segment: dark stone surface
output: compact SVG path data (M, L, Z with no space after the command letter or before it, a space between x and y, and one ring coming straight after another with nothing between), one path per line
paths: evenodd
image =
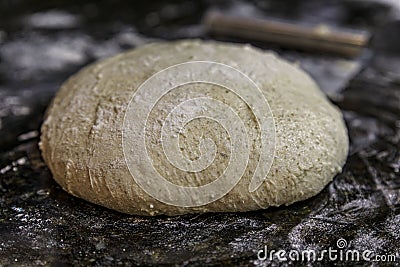
M53 180L38 151L38 130L46 107L63 80L83 66L93 61L136 46L154 39L172 39L190 37L212 38L205 34L199 22L204 11L217 7L232 13L244 12L248 15L261 16L271 15L308 22L322 22L334 25L360 27L371 30L395 18L397 13L388 7L373 1L296 1L253 1L245 3L240 1L174 1L167 4L158 1L130 2L114 1L86 1L52 1L0 1L0 266L127 265L246 265L285 265L304 266L305 262L258 261L257 252L267 244L269 250L312 249L319 252L330 247L336 250L338 238L345 238L349 249L370 250L375 254L396 255L396 261L384 265L400 264L400 75L398 70L400 55L396 49L374 53L372 59L350 61L319 55L311 55L293 51L277 50L281 55L291 60L298 60L318 81L334 102L342 108L349 130L351 149L344 171L316 197L287 207L273 208L256 212L229 214L209 214L152 218L129 216L102 208L73 197L63 191ZM357 262L329 261L326 256L324 261L308 263L317 266L335 265L346 266ZM349 84L345 83L349 72L349 64L363 69ZM393 39L385 35L377 40L386 43ZM387 31L394 36L400 36L399 32ZM362 260L359 265L372 265ZM387 47L377 44L375 39L375 47Z

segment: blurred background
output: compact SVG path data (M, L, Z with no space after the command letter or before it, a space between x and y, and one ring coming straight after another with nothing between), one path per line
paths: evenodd
M1 0L0 5L0 266L65 265L198 265L264 265L257 258L256 252L267 244L273 249L306 248L320 249L333 246L339 237L345 238L353 248L370 248L377 252L400 254L400 175L400 22L400 1L396 0L253 0L145 1ZM351 146L349 158L344 171L320 194L314 198L291 206L243 214L210 214L173 217L142 218L124 215L89 204L64 193L53 180L38 151L39 129L45 109L63 81L89 63L150 42L184 38L199 38L241 43L250 43L260 48L273 50L281 56L299 65L312 76L331 100L342 109L349 131ZM235 18L279 22L318 30L323 35L329 29L363 36L365 42L357 46L358 53L351 56L312 49L306 49L273 41L218 32L203 20L211 11ZM308 38L301 31L299 39ZM327 262L315 263L323 266Z

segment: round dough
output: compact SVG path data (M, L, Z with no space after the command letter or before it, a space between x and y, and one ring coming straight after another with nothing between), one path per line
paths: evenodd
M340 111L329 102L311 78L296 66L290 64L271 53L246 45L194 40L150 44L90 65L73 76L64 83L47 111L43 125L40 146L43 157L55 179L67 192L86 200L125 213L143 215L155 215L159 214L176 215L189 213L250 211L275 206L286 205L314 196L339 173L346 159L348 150L348 135ZM158 99L152 94L159 94L162 87L171 83L169 79L160 79L144 88L144 82L158 73L174 65L194 61L223 63L247 76L260 89L257 93L252 86L238 84L240 92L234 92L220 84L202 83L186 83L168 90ZM173 205L149 194L138 181L142 182L171 199L182 197L153 178L158 174L172 184L182 187L197 187L206 186L225 173L240 178L230 191L214 201L201 205ZM263 136L274 137L262 127L262 122L272 118L275 124L275 150L263 158ZM256 191L248 190L257 167L269 173ZM216 68L202 69L202 76L224 77L227 73ZM170 129L183 122L181 131L164 133L164 127ZM188 169L177 166L176 160L188 160ZM175 140L178 151L171 152L170 140ZM177 74L175 78L192 77L189 68L186 74ZM192 113L205 115L193 120L186 119ZM139 121L145 121L145 131L141 130ZM145 112L145 105L153 105L149 113ZM258 104L263 98L269 103L264 106ZM208 117L213 111L216 118ZM211 163L207 155L213 155ZM140 147L126 148L135 144ZM145 142L139 142L143 136ZM193 166L199 168L192 171Z

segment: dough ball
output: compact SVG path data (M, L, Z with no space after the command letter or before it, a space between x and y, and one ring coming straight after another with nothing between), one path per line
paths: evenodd
M173 215L208 212L243 212L290 204L316 195L339 173L346 160L348 149L347 131L340 111L330 103L312 79L298 67L279 58L275 54L245 45L195 40L149 44L90 65L77 73L64 83L48 109L43 123L40 146L43 157L55 179L67 192L96 204L125 213L141 215Z

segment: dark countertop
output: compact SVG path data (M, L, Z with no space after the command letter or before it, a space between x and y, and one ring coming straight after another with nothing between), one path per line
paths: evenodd
M272 48L288 60L297 61L320 83L322 88L343 111L351 141L351 149L344 171L317 196L290 206L245 213L209 214L151 218L125 215L91 204L65 193L53 180L40 155L38 148L38 130L46 107L61 83L70 75L88 63L153 40L187 38L216 38L205 34L199 23L204 12L212 8L221 8L233 14L242 13L261 17L270 16L294 19L305 22L357 27L372 31L397 17L400 12L373 1L340 0L319 1L315 0L265 1L173 1L168 4L157 1L139 1L134 4L120 1L56 1L47 2L31 1L5 1L0 3L0 266L34 266L173 265L242 265L247 266L272 264L302 266L304 262L259 261L256 253L267 245L269 250L303 250L312 249L319 252L330 247L336 249L340 238L347 240L347 248L362 251L368 249L375 255L396 255L396 262L384 263L393 266L400 263L400 76L398 69L400 56L396 51L373 53L370 59L349 60L323 55L314 55L282 49L266 44L253 43L264 48ZM379 37L377 41L385 45L398 37ZM318 267L333 263L326 259L310 263ZM337 267L355 263L336 260ZM345 77L360 71L349 83ZM372 264L361 260L360 265Z

